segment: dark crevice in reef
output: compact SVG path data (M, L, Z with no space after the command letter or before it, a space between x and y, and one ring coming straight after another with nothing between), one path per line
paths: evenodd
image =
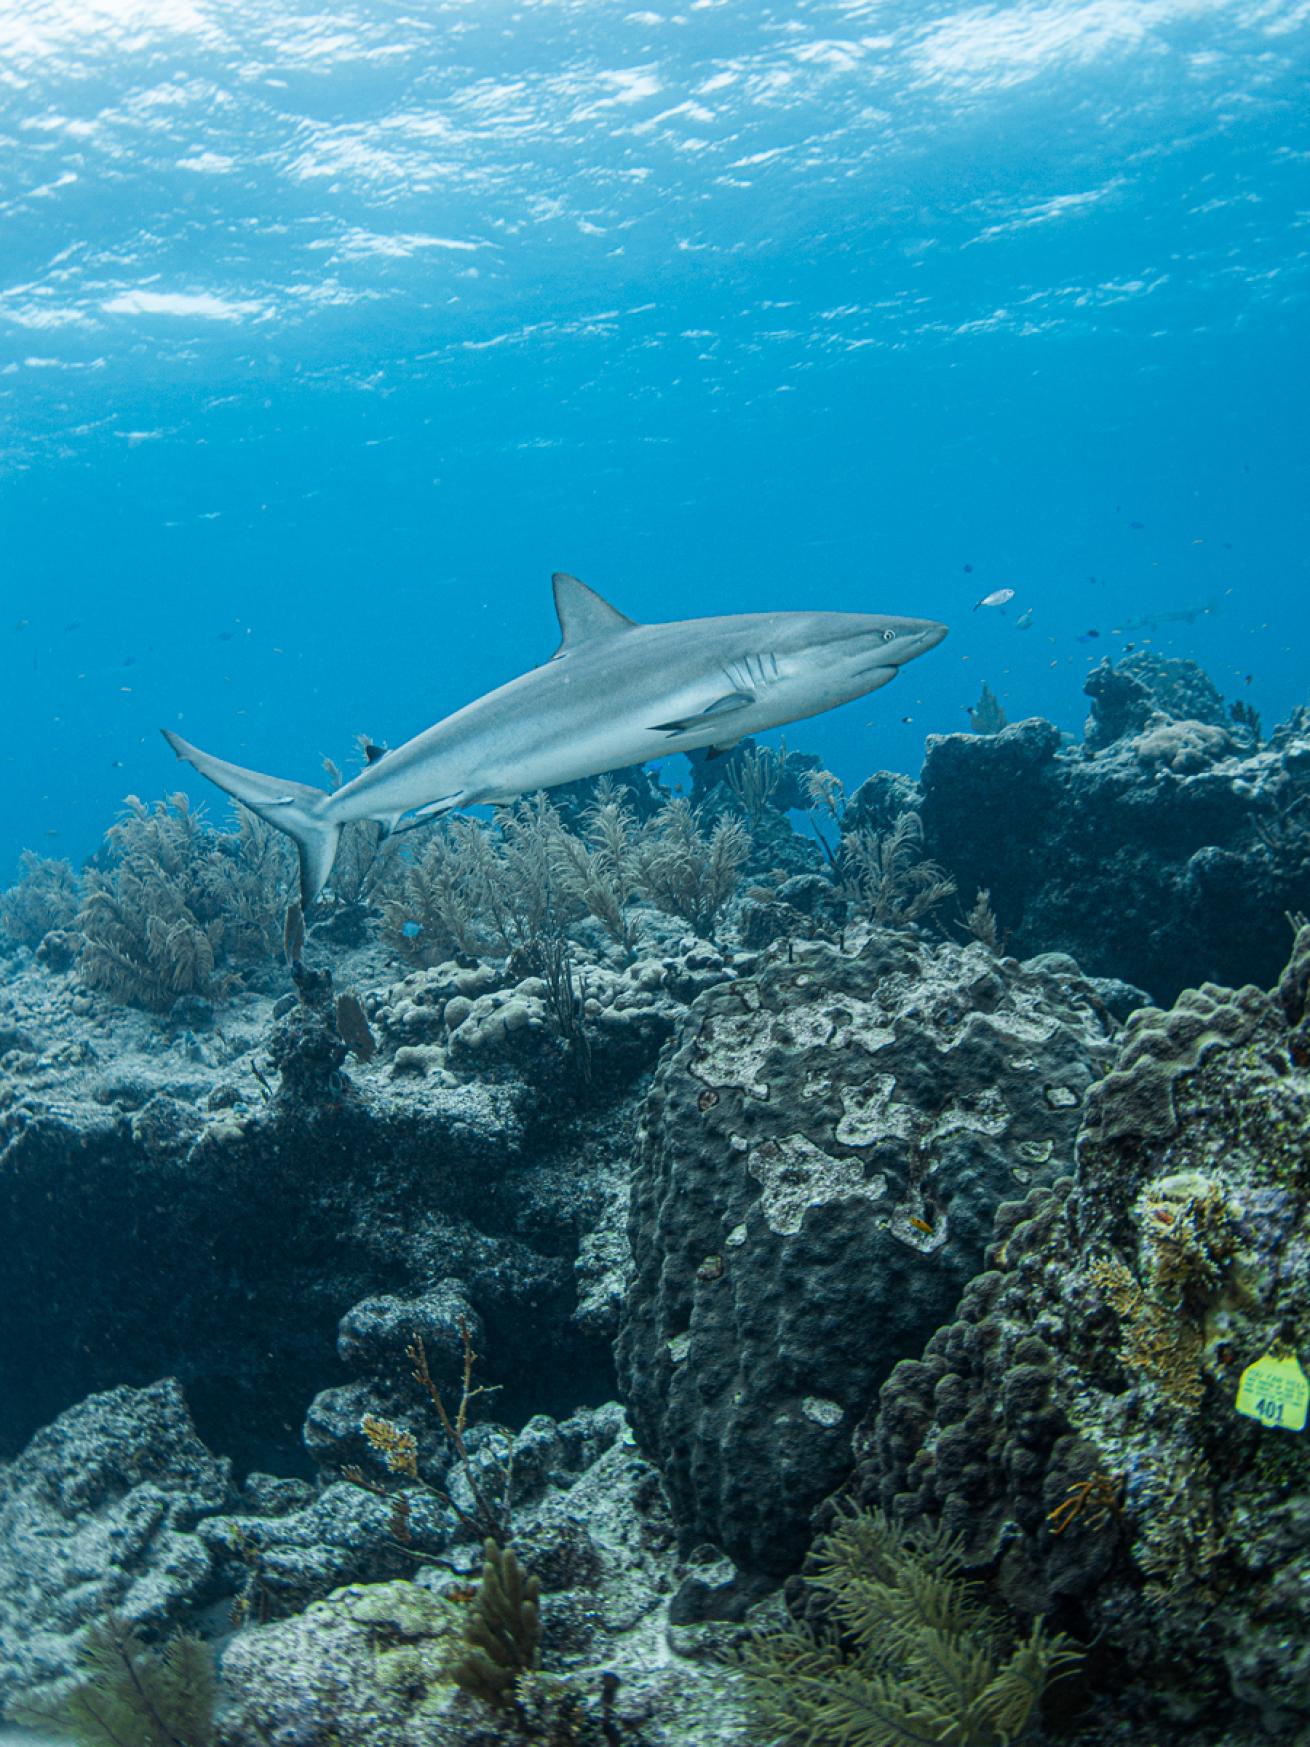
M420 1124L382 1123L346 1108L308 1124L274 1117L233 1143L165 1151L164 1132L176 1114L156 1101L132 1120L112 1118L98 1133L74 1135L55 1122L34 1123L10 1147L0 1188L0 1221L8 1237L0 1257L0 1457L14 1454L38 1427L87 1394L123 1383L143 1385L169 1374L181 1380L203 1437L244 1467L310 1473L300 1436L304 1415L318 1389L346 1378L335 1353L338 1320L358 1301L376 1293L411 1294L452 1275L464 1280L483 1323L481 1375L501 1386L496 1413L510 1424L540 1411L562 1413L612 1397L614 1377L606 1342L579 1334L573 1325L572 1236L562 1225L527 1242L514 1234L513 1165L492 1182L484 1149L443 1135L440 1154Z

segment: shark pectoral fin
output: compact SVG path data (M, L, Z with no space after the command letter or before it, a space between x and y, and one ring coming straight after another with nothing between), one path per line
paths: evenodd
M700 728L716 724L720 718L750 706L756 701L754 692L734 691L716 699L698 714L654 725L651 731L672 734L695 731ZM724 741L725 746L736 742Z

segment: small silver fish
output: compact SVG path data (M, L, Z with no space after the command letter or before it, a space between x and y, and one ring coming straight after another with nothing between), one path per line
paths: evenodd
M973 610L975 611L982 607L1002 606L1014 598L1015 592L1012 588L1001 588L990 593L975 603Z

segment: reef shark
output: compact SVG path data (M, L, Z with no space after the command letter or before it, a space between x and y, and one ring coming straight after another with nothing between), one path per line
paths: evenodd
M306 910L329 882L342 828L353 820L373 820L389 835L475 803L498 803L664 755L706 748L722 753L744 737L821 713L878 689L893 679L901 667L941 642L948 627L928 620L868 614L799 611L741 614L638 624L573 576L557 572L552 581L562 641L550 660L464 706L392 751L369 750L370 762L359 775L332 792L254 772L205 753L168 729L162 732L179 757L270 824L290 834L299 848L301 904Z

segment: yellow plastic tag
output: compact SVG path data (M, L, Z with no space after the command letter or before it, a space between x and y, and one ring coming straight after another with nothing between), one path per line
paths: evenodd
M1269 1353L1245 1368L1241 1375L1236 1402L1237 1411L1266 1425L1297 1432L1305 1428L1310 1402L1310 1385L1295 1355L1277 1356Z

